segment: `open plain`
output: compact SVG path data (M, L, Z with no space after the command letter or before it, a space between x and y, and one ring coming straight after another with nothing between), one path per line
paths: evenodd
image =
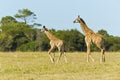
M54 64L52 63L51 62L47 53L48 52L0 52L0 80L120 80L120 52L106 52L106 62L104 63L100 63L100 53L98 52L93 52L92 54L95 59L95 60L94 64L92 61L89 63L86 62L86 53L84 52L68 52L66 53L68 61L67 65L64 61L63 55L60 61L60 63L56 63L56 61ZM56 53L55 60L57 59L58 55L58 53Z

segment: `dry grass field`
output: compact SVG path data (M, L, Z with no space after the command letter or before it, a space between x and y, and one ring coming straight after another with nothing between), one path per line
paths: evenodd
M82 52L70 52L66 53L68 59L68 63L66 64L63 59L63 57L61 58L60 63L55 63L53 64L51 63L49 58L47 52L0 52L0 80L120 80L120 52L107 52L106 55L106 62L104 63L100 63L100 55L98 52L94 52L92 55L94 56L95 60L95 62L86 63L86 53ZM56 56L56 60L58 56L58 54L57 53Z

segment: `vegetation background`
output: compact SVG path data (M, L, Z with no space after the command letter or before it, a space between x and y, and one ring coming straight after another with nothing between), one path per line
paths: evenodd
M9 15L6 16L1 19L1 23L0 28L1 28L0 37L0 51L46 51L50 48L49 43L49 41L45 34L40 32L40 28L42 27L42 24L38 23L35 22L36 18L37 20L36 14L28 9L22 9L17 11L19 12L17 13L13 16L9 16ZM50 30L53 34L54 35L59 38L64 40L65 44L66 51L86 51L86 45L84 39L84 35L82 33L75 29L67 30L60 30L50 29ZM103 35L104 35L106 41L105 44L106 51L120 51L120 37L118 36L114 36L110 34L108 34L106 30L102 29L97 32L99 33ZM99 50L94 44L92 47L92 51L97 51Z

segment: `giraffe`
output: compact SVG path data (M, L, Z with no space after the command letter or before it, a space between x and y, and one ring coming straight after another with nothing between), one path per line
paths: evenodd
M65 52L64 44L63 40L61 40L57 38L44 26L43 27L41 30L41 32L44 32L50 41L50 45L51 47L48 52L51 62L54 63L54 60L55 54L54 52L52 57L51 52L53 52L54 48L57 47L60 53L59 54L59 58L58 56L57 63L58 63L63 53L65 61L67 64L67 60Z
M91 54L91 53L90 49L91 51L91 44L94 43L101 51L101 55L100 62L105 62L105 54L104 43L104 39L102 35L98 34L97 34L86 25L85 21L81 18L80 17L79 15L77 18L77 19L74 20L73 23L80 23L80 25L85 36L85 40L87 47L87 62L89 62L89 57L94 63L94 59Z

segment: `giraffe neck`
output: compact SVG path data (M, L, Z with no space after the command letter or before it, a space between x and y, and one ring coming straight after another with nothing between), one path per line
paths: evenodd
M52 34L52 33L48 31L45 31L45 33L49 39L49 40L53 40L58 39L53 35Z
M90 34L94 34L94 31L89 28L88 28L86 24L82 22L80 22L81 27L83 32L85 35Z

